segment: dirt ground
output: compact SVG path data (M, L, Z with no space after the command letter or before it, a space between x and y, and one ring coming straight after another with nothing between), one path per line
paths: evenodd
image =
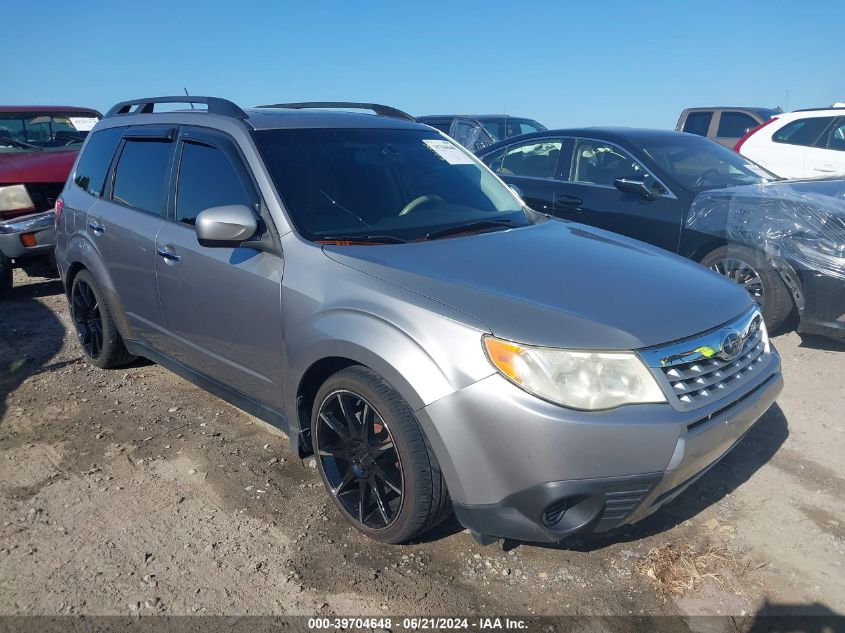
M104 371L85 364L77 347L59 281L28 278L16 271L16 288L0 309L0 614L175 614L516 615L838 613L845 611L845 434L845 345L786 333L774 339L783 359L786 386L782 397L729 456L675 502L643 522L605 535L578 538L555 548L505 542L482 548L452 520L413 546L382 546L348 528L328 501L313 465L290 454L285 436L155 365L143 361L121 370ZM660 556L685 546L689 556L710 554L687 586L671 594L655 565Z

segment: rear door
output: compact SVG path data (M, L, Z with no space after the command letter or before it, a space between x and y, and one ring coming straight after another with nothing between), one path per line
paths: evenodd
M543 137L513 144L484 159L484 162L508 184L518 188L526 205L541 213L555 213L555 195L558 187L560 157L566 146L566 139L561 137Z
M815 165L824 166L824 161L817 161L818 155L811 157L810 150L825 138L825 134L833 123L834 117L805 117L788 122L773 133L770 142L761 141L750 145L748 157L783 178L812 178L830 174L815 171Z
M808 176L815 178L822 177L845 176L845 117L839 117L828 128L808 151L805 157L805 171Z
M576 137L573 141L572 154L567 178L559 184L555 200L559 209L562 203L572 204L567 215L578 221L644 241L674 252L678 250L683 209L676 196L645 167L625 150L617 145L606 141ZM643 180L653 193L650 198L618 190L613 181L619 178Z
M167 335L165 350L175 361L276 410L282 409L282 369L281 290L283 263L280 255L243 247L204 247L198 243L194 227L197 214L207 208L241 203L253 209L264 232L272 230L269 214L263 213L260 196L235 142L223 133L183 127L178 144L176 185L171 194L173 212L158 233L155 257L159 292Z
M157 294L155 274L156 263L155 246L156 236L163 223L167 207L167 193L175 144L175 127L138 126L126 128L115 159L115 165L106 189L106 195L89 210L85 227L97 256L104 263L114 291L113 306L122 310L129 328L128 338L156 347L160 341L162 318Z
M750 130L758 126L760 122L749 114L745 112L733 110L723 110L716 113L716 121L714 122L716 129L714 140L724 146L732 150L741 137Z

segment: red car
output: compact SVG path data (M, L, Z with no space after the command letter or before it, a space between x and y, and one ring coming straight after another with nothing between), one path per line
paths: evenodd
M43 274L54 267L52 255L55 244L54 207L85 137L102 115L94 109L64 106L0 106L0 296L12 288L12 266L19 266L30 272Z

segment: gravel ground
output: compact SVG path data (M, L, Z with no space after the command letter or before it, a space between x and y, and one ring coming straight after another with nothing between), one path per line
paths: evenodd
M639 524L606 535L578 538L555 548L505 542L481 548L453 520L414 545L386 546L371 542L344 524L324 493L313 464L288 453L288 441L279 431L211 396L156 365L140 362L121 370L104 371L85 364L77 347L59 281L28 278L16 271L16 288L0 309L0 615L112 614L507 615L745 614L791 612L842 613L845 608L843 541L845 534L845 436L845 345L790 333L775 338L783 359L786 388L780 399L729 457L669 506ZM661 553L682 547L706 561L697 581L675 594L649 575Z

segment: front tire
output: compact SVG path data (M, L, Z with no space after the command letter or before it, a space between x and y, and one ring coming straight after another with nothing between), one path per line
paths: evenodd
M93 276L84 269L75 276L71 287L70 300L71 314L79 342L85 356L90 363L101 368L115 368L129 363L135 358L126 349L101 289Z
M311 419L312 446L320 474L334 504L355 528L378 542L401 543L411 540L440 523L451 512L451 501L438 463L411 409L398 393L378 374L363 366L352 366L333 375L323 384L316 396Z
M701 264L743 286L760 306L765 323L770 331L774 331L784 323L794 308L790 293L779 273L765 258L763 254L753 249L737 245L728 245L716 249L701 259Z

